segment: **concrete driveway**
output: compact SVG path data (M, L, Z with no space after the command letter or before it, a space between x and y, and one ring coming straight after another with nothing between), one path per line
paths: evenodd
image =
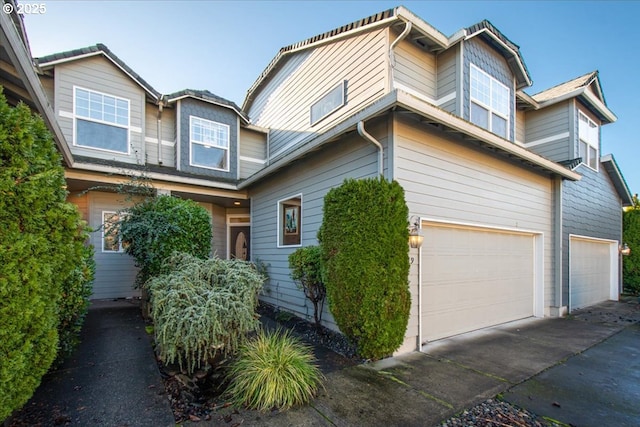
M576 312L565 319L529 319L483 330L428 344L422 352L349 368L328 374L324 391L309 406L280 413L260 414L242 411L231 415L231 424L270 426L294 425L299 426L436 426L443 420L486 399L502 394L506 400L542 416L548 416L565 423L583 426L637 426L640 422L640 394L640 325L640 307L635 302L609 302ZM207 425L230 425L214 419Z

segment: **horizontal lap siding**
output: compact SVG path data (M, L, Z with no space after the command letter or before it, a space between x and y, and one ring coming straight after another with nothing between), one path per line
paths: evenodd
M162 166L175 167L175 131L176 127L175 120L175 110L171 109L165 109L162 113L161 134L162 132ZM146 121L145 137L151 140L145 141L146 149L146 163L158 165L158 147L157 143L158 137L158 128L157 124L158 116L158 107L152 104L146 104Z
M459 140L447 139L447 134L431 130L418 122L399 117L394 126L396 178L403 187L410 214L432 219L529 230L544 233L545 297L545 308L552 302L552 225L552 183L549 177L542 176L506 161L496 158ZM408 340L418 335L417 298L413 298L412 314L407 335ZM413 295L418 293L417 273L412 265L411 288ZM418 261L417 251L412 249L412 256Z
M145 92L127 76L109 61L101 56L97 56L59 65L55 69L55 107L56 117L64 134L72 149L72 154L104 159L109 159L131 163L143 163L145 159L144 128L145 123ZM130 100L130 126L136 127L142 130L142 133L129 131L129 155L108 152L81 147L73 146L73 119L66 117L60 116L60 112L72 114L74 110L73 86L77 86Z
M384 94L386 81L386 39L387 29L382 29L363 34L305 51L293 54L257 95L256 99L248 113L254 120L256 125L270 128L270 155L278 154L290 149L307 137L327 130L332 125L359 110L364 105ZM314 126L310 126L310 107L343 80L347 80L347 104L322 120Z
M454 92L456 92L458 77L458 57L459 45L458 45L438 55L436 59L437 61L437 97L441 98ZM456 104L455 100L447 103L447 109L443 104L441 107L450 112L456 114Z
M262 133L241 128L240 133L240 146L239 150L240 156L258 160L266 160L266 135ZM264 167L263 163L242 160L242 158L240 160L240 178L242 179L251 175Z
M556 136L570 132L570 121L571 105L568 101L563 103L545 108L537 111L526 112L525 145L531 143L548 138L552 138ZM570 142L571 135L542 144L539 144L529 147L530 150L554 161L562 161L570 159L571 154L570 149L571 145Z
M422 94L434 99L437 97L436 82L436 62L434 54L427 52L408 41L404 39L394 50L395 63L393 74L395 81L411 88Z
M520 143L524 143L526 139L525 124L526 126L526 113L520 110L516 110L516 115L515 122L516 126L515 133L515 138L516 142Z
M347 178L358 178L373 177L377 175L377 149L356 135L346 139L330 144L312 156L297 162L252 188L250 192L252 203L252 257L254 261L258 259L268 264L269 280L261 296L262 300L308 318L313 317L313 309L311 304L291 280L288 265L288 255L298 248L277 248L277 201L302 193L302 246L317 244L317 233L322 221L322 211L325 195L331 188L339 186ZM383 121L376 126L367 124L367 129L386 146L387 124ZM327 326L337 328L330 315L326 305L324 320Z

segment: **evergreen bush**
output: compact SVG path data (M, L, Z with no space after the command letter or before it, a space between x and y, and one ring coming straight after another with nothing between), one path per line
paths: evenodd
M289 255L288 260L292 278L302 288L307 299L312 302L314 309L314 320L317 327L320 326L326 292L326 288L324 284L324 265L322 255L322 249L318 246L308 246L297 249Z
M92 293L92 285L95 273L94 246L84 244L89 238L88 230L83 223L83 233L77 237L75 245L78 253L78 261L70 275L62 284L62 296L58 308L59 323L58 327L59 343L56 364L60 364L73 352L80 342L79 335L90 303L89 299Z
M634 206L623 213L623 242L628 244L631 249L630 255L623 257L623 277L624 291L640 296L640 207L636 198L634 197Z
M30 398L54 360L57 351L59 318L57 308L61 295L61 286L81 261L79 248L82 244L80 215L76 207L66 201L64 170L52 138L40 117L32 114L27 106L21 104L14 108L8 105L4 96L0 96L0 420L4 420Z
M288 332L265 332L261 330L256 337L248 341L240 347L238 357L232 362L229 372L231 384L227 391L232 401L236 404L263 411L267 411L275 408L285 410L295 405L307 403L313 396L322 382L323 377L318 367L314 364L315 358L311 348L303 343Z
M181 199L167 195L162 195L155 197L150 197L126 210L113 230L117 230L124 246L126 253L132 256L140 270L136 278L136 285L141 288L148 279L163 272L163 262L174 252L184 252L203 259L209 257L211 250L211 219L205 208L199 205L195 201Z
M167 260L167 268L169 272L152 278L147 283L151 296L152 316L155 323L155 332L160 358L167 363L176 363L190 374L197 368L204 366L220 352L224 355L235 352L247 333L256 329L259 324L256 312L258 295L264 279L249 262L238 260L223 260L216 258L203 260L185 253L176 253Z
M407 327L410 305L410 294L408 286L409 258L407 218L408 212L402 187L396 182L388 182L381 178L358 180L348 179L340 186L329 191L324 200L324 217L318 236L326 263L326 285L330 309L341 331L357 345L359 354L365 358L376 359L388 356L402 344Z

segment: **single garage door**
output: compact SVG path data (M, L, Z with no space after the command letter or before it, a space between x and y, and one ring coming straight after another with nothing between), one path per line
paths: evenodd
M611 299L617 299L617 269L614 265L617 261L617 242L602 240L591 239L583 237L571 236L569 252L570 290L570 310L588 306Z
M423 340L430 341L534 315L534 296L535 234L530 234L471 227L440 225L433 223L423 223L424 239L422 257L422 312Z

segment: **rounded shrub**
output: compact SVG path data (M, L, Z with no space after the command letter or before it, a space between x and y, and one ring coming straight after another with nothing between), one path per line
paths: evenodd
M61 286L80 262L82 242L80 215L76 207L66 201L64 170L52 138L40 117L32 114L26 105L21 104L14 108L8 105L4 96L0 95L0 350L0 422L28 401L56 357L58 340L58 306L61 296Z
M237 358L232 362L229 370L230 386L227 391L232 401L236 404L263 411L267 411L275 408L285 410L295 405L307 403L315 394L322 383L323 377L318 367L314 364L315 358L311 348L292 336L289 331L265 332L261 329L256 337L248 341L240 347Z
M189 373L213 360L218 353L227 354L234 353L248 332L256 330L259 324L256 312L258 294L265 280L250 263L240 260L200 259L188 254L176 253L167 260L168 273L153 277L147 283L151 296L152 315L155 325L156 341L160 358L167 363L177 363Z
M140 270L136 278L136 285L142 287L149 278L162 272L164 260L174 252L184 252L203 259L209 257L211 250L211 219L205 208L191 200L181 199L167 195L148 198L126 210L119 221L117 229L122 240L126 253L132 256Z
M356 344L360 355L366 358L378 359L389 355L402 344L407 327L410 305L410 294L408 286L409 258L407 218L408 212L402 187L396 182L389 182L383 179L368 179L360 180L348 179L340 186L329 191L324 200L324 217L318 236L326 263L326 283L329 307L341 331Z

